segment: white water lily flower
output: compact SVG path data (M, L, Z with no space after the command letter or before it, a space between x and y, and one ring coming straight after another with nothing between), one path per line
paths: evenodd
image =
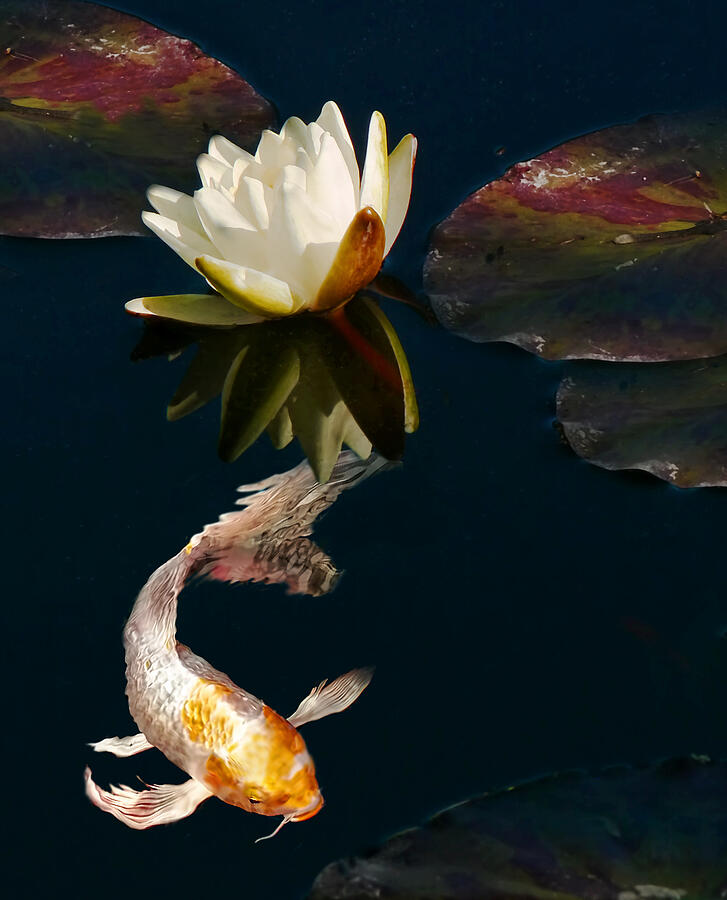
M141 314L153 313L183 320L225 324L281 317L304 311L325 311L339 306L374 279L402 226L409 204L417 139L407 134L388 156L385 121L378 111L371 116L366 157L361 177L347 128L337 104L327 101L317 120L307 125L296 117L287 120L279 133L264 131L254 157L221 136L211 138L208 152L196 160L203 186L191 197L167 187L152 186L146 195L156 211L142 213L144 223L202 275L229 304L210 294L131 300L126 309Z

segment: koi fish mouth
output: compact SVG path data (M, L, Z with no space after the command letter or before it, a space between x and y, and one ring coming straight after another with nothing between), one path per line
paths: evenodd
M301 822L311 818L320 812L324 804L323 796L319 796L314 805L309 809L296 814L291 817L291 822Z

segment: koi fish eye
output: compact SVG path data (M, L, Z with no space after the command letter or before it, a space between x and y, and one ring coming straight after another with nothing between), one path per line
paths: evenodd
M248 801L252 804L258 804L262 802L261 800L253 797L248 797Z

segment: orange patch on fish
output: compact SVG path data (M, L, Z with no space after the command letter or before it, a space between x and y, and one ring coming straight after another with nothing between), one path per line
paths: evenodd
M196 743L200 743L210 749L224 746L229 743L232 737L234 722L230 716L230 710L223 700L232 693L229 688L200 678L183 705L181 714L182 722L190 739Z
M211 753L206 763L206 785L219 797L227 802L261 814L279 814L283 806L293 813L308 808L318 795L318 786L312 763L307 755L304 741L293 726L267 706L263 706L263 720L235 744L219 744L217 752ZM315 813L322 807L322 802L316 807ZM315 814L312 810L305 817Z

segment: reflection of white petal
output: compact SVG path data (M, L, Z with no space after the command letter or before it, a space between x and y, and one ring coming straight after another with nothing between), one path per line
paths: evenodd
M344 442L362 459L366 459L370 456L372 449L371 443L367 438L354 419L349 413L349 417L346 422L343 437Z
M385 256L386 256L397 237L405 219L409 204L412 184L412 175L417 146L417 142L413 135L405 135L389 157L389 203L387 217L385 224L386 235Z
M337 142L329 133L323 137L319 156L313 164L307 180L307 190L312 201L328 213L339 225L339 233L335 236L340 239L357 211L355 194L348 169Z
M206 238L180 224L172 219L145 210L142 214L142 221L187 263L194 268L195 264L195 258L201 255L216 253L214 245Z
M197 267L207 280L209 284L229 301L253 314L265 317L286 315L293 311L294 303L288 284L265 273L231 263L222 259L205 256L197 259Z
M378 112L374 112L371 117L369 128L366 157L362 176L359 208L370 206L378 213L385 224L387 216L388 196L389 185L386 128L383 116Z
M163 216L174 220L205 237L204 229L199 219L193 199L187 195L171 188L158 185L151 185L147 191L147 198L156 211Z

